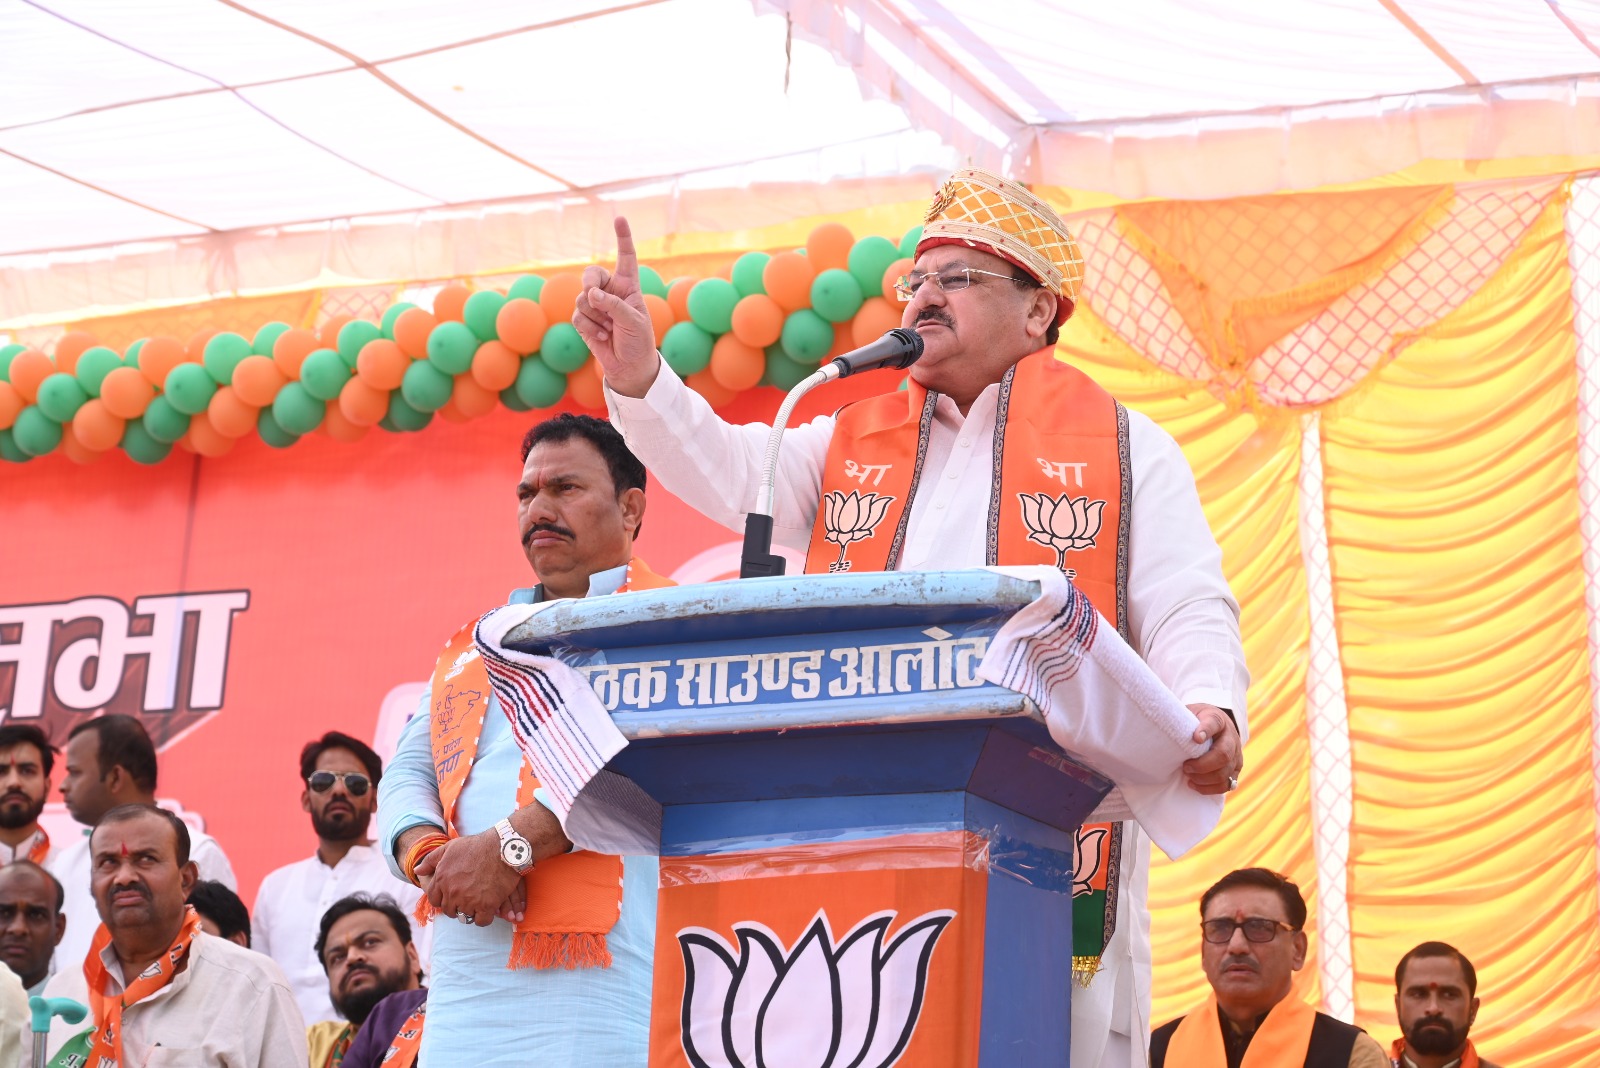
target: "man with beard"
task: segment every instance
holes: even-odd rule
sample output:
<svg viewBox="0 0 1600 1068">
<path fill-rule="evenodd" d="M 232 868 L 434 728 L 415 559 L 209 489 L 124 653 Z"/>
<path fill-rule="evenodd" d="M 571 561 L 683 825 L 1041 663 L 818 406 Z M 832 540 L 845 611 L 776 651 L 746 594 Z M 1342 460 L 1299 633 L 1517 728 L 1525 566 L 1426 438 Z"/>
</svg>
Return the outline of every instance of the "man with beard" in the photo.
<svg viewBox="0 0 1600 1068">
<path fill-rule="evenodd" d="M 1477 979 L 1474 965 L 1458 950 L 1443 942 L 1431 941 L 1420 944 L 1405 955 L 1396 967 L 1395 1007 L 1403 1036 L 1392 1043 L 1390 1058 L 1393 1068 L 1498 1068 L 1493 1063 L 1480 1057 L 1468 1035 L 1480 1005 L 1476 992 Z"/>
<path fill-rule="evenodd" d="M 313 856 L 277 869 L 264 878 L 256 898 L 252 928 L 254 948 L 276 959 L 289 979 L 308 1025 L 338 1020 L 321 956 L 314 951 L 320 924 L 333 904 L 355 893 L 389 894 L 406 910 L 414 907 L 422 894 L 419 889 L 393 878 L 380 854 L 369 843 L 368 832 L 383 771 L 382 759 L 364 742 L 341 732 L 331 731 L 304 746 L 300 754 L 301 804 L 310 817 L 318 843 Z M 426 945 L 418 947 L 425 964 Z"/>
<path fill-rule="evenodd" d="M 348 1023 L 323 1022 L 312 1026 L 308 1032 L 311 1068 L 341 1068 L 358 1034 L 362 1032 L 376 1006 L 391 995 L 404 992 L 410 995 L 406 1016 L 426 999 L 426 990 L 420 983 L 420 966 L 408 919 L 390 896 L 357 893 L 340 899 L 323 914 L 314 949 L 325 970 L 327 990 L 333 1004 Z M 385 1051 L 394 1033 L 393 1027 L 383 1041 Z"/>
<path fill-rule="evenodd" d="M 28 995 L 40 995 L 51 974 L 52 956 L 67 926 L 61 910 L 64 894 L 60 883 L 39 864 L 26 860 L 18 860 L 0 869 L 0 958 L 22 981 Z"/>
<path fill-rule="evenodd" d="M 1388 1059 L 1380 1045 L 1364 1031 L 1319 1012 L 1293 992 L 1293 973 L 1304 965 L 1308 944 L 1303 929 L 1308 910 L 1296 883 L 1262 867 L 1230 872 L 1205 892 L 1201 900 L 1202 966 L 1214 993 L 1204 1006 L 1155 1030 L 1150 1041 L 1150 1068 L 1240 1068 L 1249 1055 L 1249 1065 L 1289 1068 L 1388 1068 Z"/>
<path fill-rule="evenodd" d="M 78 724 L 70 731 L 64 757 L 65 773 L 60 788 L 69 813 L 85 827 L 81 840 L 59 846 L 47 867 L 64 886 L 67 930 L 57 950 L 56 972 L 80 969 L 99 920 L 91 890 L 90 831 L 107 811 L 124 804 L 154 805 L 158 771 L 156 750 L 143 724 L 133 716 L 109 713 Z M 229 860 L 215 840 L 203 831 L 190 829 L 190 854 L 201 878 L 217 880 L 236 890 L 237 882 Z"/>
<path fill-rule="evenodd" d="M 151 805 L 123 805 L 104 813 L 90 837 L 94 897 L 101 920 L 82 968 L 58 973 L 47 986 L 48 997 L 70 997 L 90 1005 L 93 1027 L 86 1031 L 58 1020 L 48 1043 L 57 1062 L 96 1065 L 203 1064 L 233 1068 L 304 1068 L 308 1064 L 304 1024 L 282 971 L 270 959 L 204 932 L 186 898 L 196 879 L 188 827 L 174 815 Z"/>
<path fill-rule="evenodd" d="M 30 860 L 37 864 L 47 864 L 52 853 L 49 835 L 37 822 L 46 802 L 56 751 L 40 727 L 30 723 L 7 723 L 0 726 L 0 866 L 20 860 Z"/>
</svg>

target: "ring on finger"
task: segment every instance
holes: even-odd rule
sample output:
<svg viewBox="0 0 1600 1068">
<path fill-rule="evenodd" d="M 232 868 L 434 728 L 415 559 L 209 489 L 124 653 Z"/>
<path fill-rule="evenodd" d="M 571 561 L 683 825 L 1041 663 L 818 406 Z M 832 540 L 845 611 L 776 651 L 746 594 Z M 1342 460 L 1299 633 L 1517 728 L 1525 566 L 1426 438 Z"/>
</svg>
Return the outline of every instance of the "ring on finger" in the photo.
<svg viewBox="0 0 1600 1068">
<path fill-rule="evenodd" d="M 1227 780 L 1228 788 L 1229 792 L 1237 790 L 1239 785 L 1239 781 L 1237 777 L 1233 776 L 1229 776 Z"/>
</svg>

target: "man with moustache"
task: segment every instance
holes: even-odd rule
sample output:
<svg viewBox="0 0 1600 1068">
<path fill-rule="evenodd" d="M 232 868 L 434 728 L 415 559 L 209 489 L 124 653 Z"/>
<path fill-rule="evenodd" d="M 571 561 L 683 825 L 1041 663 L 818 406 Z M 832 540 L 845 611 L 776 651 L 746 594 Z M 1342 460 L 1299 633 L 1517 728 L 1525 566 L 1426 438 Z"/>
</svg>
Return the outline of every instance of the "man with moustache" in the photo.
<svg viewBox="0 0 1600 1068">
<path fill-rule="evenodd" d="M 1499 1068 L 1480 1056 L 1468 1035 L 1480 1008 L 1475 967 L 1459 950 L 1443 942 L 1429 940 L 1410 950 L 1397 964 L 1395 1006 L 1402 1034 L 1391 1046 L 1390 1058 L 1393 1068 Z"/>
<path fill-rule="evenodd" d="M 40 995 L 52 973 L 52 955 L 66 928 L 66 920 L 61 911 L 64 894 L 61 884 L 40 865 L 28 860 L 18 860 L 0 869 L 0 960 L 20 978 L 29 996 Z"/>
<path fill-rule="evenodd" d="M 28 859 L 37 864 L 47 864 L 53 853 L 48 833 L 38 823 L 47 798 L 56 751 L 40 727 L 31 723 L 6 723 L 0 726 L 0 865 Z"/>
<path fill-rule="evenodd" d="M 321 957 L 314 950 L 321 920 L 334 903 L 354 893 L 391 894 L 405 910 L 414 908 L 422 893 L 417 888 L 393 878 L 379 852 L 371 846 L 368 833 L 383 772 L 382 760 L 366 743 L 343 732 L 331 731 L 303 746 L 298 763 L 302 809 L 308 813 L 318 843 L 314 855 L 268 873 L 258 891 L 252 928 L 253 948 L 276 959 L 290 981 L 308 1025 L 338 1020 Z M 418 947 L 425 963 L 427 946 Z"/>
<path fill-rule="evenodd" d="M 46 988 L 48 996 L 73 998 L 90 1006 L 93 1026 L 87 1032 L 58 1020 L 48 1043 L 58 1064 L 118 1065 L 203 1064 L 242 1068 L 304 1068 L 308 1064 L 304 1024 L 282 971 L 270 959 L 204 932 L 186 898 L 196 879 L 187 826 L 174 815 L 150 804 L 122 805 L 105 812 L 90 836 L 94 895 L 100 919 L 82 969 L 57 974 Z"/>
<path fill-rule="evenodd" d="M 1214 993 L 1204 1006 L 1157 1029 L 1150 1038 L 1150 1068 L 1299 1068 L 1388 1068 L 1388 1059 L 1380 1045 L 1362 1030 L 1319 1012 L 1293 992 L 1293 973 L 1303 967 L 1308 946 L 1303 928 L 1308 911 L 1297 884 L 1262 867 L 1231 871 L 1204 893 L 1201 900 L 1202 966 Z"/>
<path fill-rule="evenodd" d="M 417 1005 L 427 996 L 420 982 L 420 967 L 409 921 L 391 897 L 356 893 L 336 901 L 322 917 L 314 948 L 326 971 L 326 984 L 333 1004 L 347 1023 L 317 1023 L 308 1029 L 311 1068 L 342 1068 L 353 1042 L 365 1026 L 375 1007 L 389 995 L 401 992 L 416 992 Z M 383 1042 L 393 1037 L 393 1029 Z"/>
</svg>

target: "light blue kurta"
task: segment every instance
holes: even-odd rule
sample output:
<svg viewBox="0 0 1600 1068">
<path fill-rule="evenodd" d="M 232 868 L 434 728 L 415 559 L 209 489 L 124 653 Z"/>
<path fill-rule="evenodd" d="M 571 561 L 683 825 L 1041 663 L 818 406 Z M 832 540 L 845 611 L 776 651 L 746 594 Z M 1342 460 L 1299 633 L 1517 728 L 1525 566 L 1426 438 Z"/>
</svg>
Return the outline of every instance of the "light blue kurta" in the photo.
<svg viewBox="0 0 1600 1068">
<path fill-rule="evenodd" d="M 658 865 L 655 857 L 625 857 L 621 918 L 607 937 L 614 964 L 604 969 L 507 969 L 513 927 L 501 919 L 485 929 L 441 917 L 435 922 L 428 1005 L 420 1063 L 435 1068 L 537 1065 L 541 1068 L 643 1068 L 647 1060 Z M 398 877 L 393 845 L 400 832 L 419 824 L 444 825 L 431 750 L 429 702 L 426 696 L 418 713 L 407 724 L 379 788 L 379 845 Z M 463 835 L 485 831 L 514 811 L 517 780 L 523 759 L 506 718 L 491 695 L 476 760 L 457 804 L 457 826 Z M 617 574 L 594 575 L 591 593 L 611 592 L 621 583 L 625 568 Z M 532 601 L 532 590 L 513 593 L 512 602 Z"/>
</svg>

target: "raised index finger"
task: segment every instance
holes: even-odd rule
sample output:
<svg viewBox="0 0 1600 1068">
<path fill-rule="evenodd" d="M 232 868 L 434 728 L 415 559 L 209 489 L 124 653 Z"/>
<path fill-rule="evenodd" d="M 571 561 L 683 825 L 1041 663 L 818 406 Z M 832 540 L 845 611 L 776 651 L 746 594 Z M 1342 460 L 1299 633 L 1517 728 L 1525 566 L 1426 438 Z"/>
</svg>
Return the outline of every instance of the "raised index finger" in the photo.
<svg viewBox="0 0 1600 1068">
<path fill-rule="evenodd" d="M 636 251 L 629 223 L 624 216 L 619 215 L 614 218 L 614 227 L 617 243 L 617 261 L 616 274 L 631 280 L 637 280 L 638 275 Z"/>
</svg>

